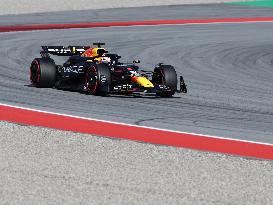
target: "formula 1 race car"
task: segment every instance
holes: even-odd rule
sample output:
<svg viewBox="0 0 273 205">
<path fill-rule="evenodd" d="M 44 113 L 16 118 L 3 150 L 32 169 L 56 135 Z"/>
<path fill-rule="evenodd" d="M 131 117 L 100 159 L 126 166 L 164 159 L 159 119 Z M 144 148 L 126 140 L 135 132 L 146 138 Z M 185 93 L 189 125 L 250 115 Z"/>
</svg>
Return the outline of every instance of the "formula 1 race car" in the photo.
<svg viewBox="0 0 273 205">
<path fill-rule="evenodd" d="M 70 46 L 66 47 L 62 46 L 42 46 L 41 58 L 35 58 L 32 62 L 30 68 L 30 80 L 33 86 L 47 88 L 53 87 L 58 89 L 83 91 L 88 94 L 105 96 L 110 94 L 137 95 L 153 95 L 163 97 L 169 97 L 173 96 L 175 92 L 187 93 L 187 88 L 182 76 L 179 77 L 179 90 L 177 90 L 177 86 L 178 82 L 177 78 L 177 74 L 173 66 L 169 65 L 159 64 L 155 67 L 153 71 L 148 71 L 140 70 L 136 64 L 140 61 L 133 61 L 133 63 L 123 63 L 119 62 L 120 56 L 116 54 L 109 54 L 105 49 L 101 47 L 105 43 L 94 43 L 95 47 L 83 46 Z M 50 56 L 50 54 L 58 56 L 69 56 L 68 60 L 62 65 L 56 65 L 54 60 Z"/>
</svg>

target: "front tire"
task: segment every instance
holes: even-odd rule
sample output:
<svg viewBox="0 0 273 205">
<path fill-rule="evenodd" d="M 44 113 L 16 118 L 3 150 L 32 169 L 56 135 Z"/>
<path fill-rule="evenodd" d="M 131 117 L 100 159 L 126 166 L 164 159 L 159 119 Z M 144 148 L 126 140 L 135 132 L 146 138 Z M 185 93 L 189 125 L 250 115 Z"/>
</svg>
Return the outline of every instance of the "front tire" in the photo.
<svg viewBox="0 0 273 205">
<path fill-rule="evenodd" d="M 177 90 L 177 74 L 173 66 L 169 65 L 160 65 L 154 69 L 153 80 L 152 80 L 155 85 L 162 85 L 167 87 L 168 89 L 168 91 L 161 91 L 157 94 L 161 97 L 172 97 Z"/>
<path fill-rule="evenodd" d="M 53 87 L 56 81 L 56 65 L 53 59 L 49 58 L 35 58 L 32 62 L 30 68 L 30 80 L 32 84 L 33 85 L 37 87 L 49 88 Z"/>
</svg>

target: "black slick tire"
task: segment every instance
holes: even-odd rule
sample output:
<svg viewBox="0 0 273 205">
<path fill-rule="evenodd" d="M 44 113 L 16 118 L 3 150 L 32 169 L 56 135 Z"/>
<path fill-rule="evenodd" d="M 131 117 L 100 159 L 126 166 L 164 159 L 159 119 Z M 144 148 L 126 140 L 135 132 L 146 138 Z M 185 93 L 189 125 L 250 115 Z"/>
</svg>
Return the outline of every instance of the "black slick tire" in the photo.
<svg viewBox="0 0 273 205">
<path fill-rule="evenodd" d="M 56 65 L 53 59 L 49 58 L 35 58 L 32 62 L 30 68 L 30 80 L 33 86 L 44 88 L 49 88 L 53 87 L 56 81 Z"/>
<path fill-rule="evenodd" d="M 156 84 L 166 86 L 171 90 L 167 91 L 163 91 L 158 93 L 159 96 L 162 97 L 172 97 L 176 91 L 177 89 L 177 74 L 173 66 L 169 65 L 160 65 L 154 69 L 153 82 L 156 86 Z"/>
</svg>

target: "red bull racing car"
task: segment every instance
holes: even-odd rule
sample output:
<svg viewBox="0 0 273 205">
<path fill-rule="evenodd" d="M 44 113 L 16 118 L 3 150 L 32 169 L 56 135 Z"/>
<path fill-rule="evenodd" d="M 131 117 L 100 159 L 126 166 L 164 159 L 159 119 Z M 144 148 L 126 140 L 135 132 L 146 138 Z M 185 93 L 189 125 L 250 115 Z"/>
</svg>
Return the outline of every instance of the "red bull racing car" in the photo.
<svg viewBox="0 0 273 205">
<path fill-rule="evenodd" d="M 179 76 L 179 90 L 177 90 L 178 82 L 178 77 L 174 67 L 170 65 L 158 64 L 153 71 L 148 71 L 140 70 L 138 65 L 139 61 L 133 61 L 133 63 L 123 63 L 119 62 L 120 56 L 116 54 L 109 54 L 106 49 L 101 47 L 105 43 L 94 43 L 94 47 L 84 46 L 70 46 L 66 47 L 62 46 L 42 46 L 41 58 L 35 58 L 32 62 L 30 68 L 30 80 L 33 86 L 44 88 L 49 88 L 53 87 L 58 89 L 71 90 L 77 90 L 85 92 L 88 94 L 105 96 L 106 95 L 116 94 L 131 95 L 153 95 L 163 97 L 172 97 L 176 92 L 187 93 L 187 88 L 182 76 Z M 64 56 L 69 56 L 68 60 L 62 65 L 56 65 L 54 60 L 49 55 Z"/>
</svg>

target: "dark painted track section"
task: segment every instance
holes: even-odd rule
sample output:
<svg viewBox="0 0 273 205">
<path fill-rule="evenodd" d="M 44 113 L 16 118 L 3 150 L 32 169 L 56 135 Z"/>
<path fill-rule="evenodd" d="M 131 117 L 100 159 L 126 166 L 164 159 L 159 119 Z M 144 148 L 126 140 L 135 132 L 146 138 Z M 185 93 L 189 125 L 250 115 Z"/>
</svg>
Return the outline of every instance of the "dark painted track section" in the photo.
<svg viewBox="0 0 273 205">
<path fill-rule="evenodd" d="M 87 117 L 176 130 L 251 140 L 262 142 L 273 143 L 272 135 L 273 131 L 272 123 L 273 119 L 272 81 L 273 73 L 272 65 L 273 53 L 272 23 L 253 23 L 247 24 L 201 25 L 144 27 L 85 29 L 7 33 L 0 34 L 1 39 L 0 88 L 0 102 Z M 156 63 L 161 62 L 173 64 L 177 69 L 179 74 L 183 74 L 189 86 L 189 93 L 185 95 L 177 95 L 172 99 L 149 98 L 115 97 L 104 97 L 88 96 L 84 94 L 50 89 L 38 89 L 28 86 L 28 66 L 32 59 L 38 55 L 40 45 L 69 44 L 85 45 L 98 40 L 107 42 L 110 51 L 119 53 L 123 56 L 125 61 L 136 58 L 140 58 L 144 67 L 152 69 Z"/>
<path fill-rule="evenodd" d="M 273 9 L 271 8 L 261 8 L 241 6 L 237 5 L 219 4 L 205 4 L 201 5 L 187 5 L 165 6 L 157 6 L 137 8 L 103 9 L 99 10 L 60 12 L 30 14 L 14 15 L 6 15 L 0 16 L 0 25 L 34 24 L 57 23 L 69 23 L 92 22 L 117 21 L 139 21 L 143 20 L 166 19 L 189 19 L 212 18 L 233 18 L 240 17 L 238 18 L 249 17 L 271 17 Z"/>
</svg>

